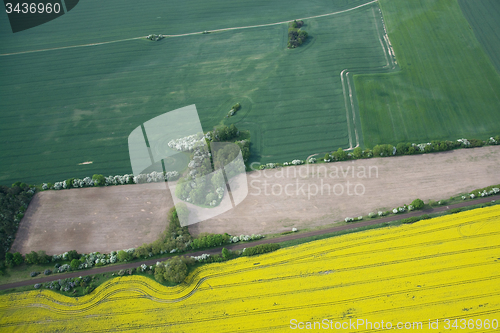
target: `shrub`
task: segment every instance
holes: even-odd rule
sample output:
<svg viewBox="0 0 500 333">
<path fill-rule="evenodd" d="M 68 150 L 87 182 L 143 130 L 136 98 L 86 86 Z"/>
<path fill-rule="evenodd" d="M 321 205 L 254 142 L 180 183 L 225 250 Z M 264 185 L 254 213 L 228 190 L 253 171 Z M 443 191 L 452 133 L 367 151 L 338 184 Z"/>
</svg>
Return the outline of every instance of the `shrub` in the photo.
<svg viewBox="0 0 500 333">
<path fill-rule="evenodd" d="M 80 261 L 77 259 L 73 259 L 70 264 L 70 266 L 73 270 L 77 270 L 80 264 Z"/>
<path fill-rule="evenodd" d="M 377 216 L 377 214 L 373 212 L 371 212 L 367 215 L 371 218 L 373 218 Z"/>
<path fill-rule="evenodd" d="M 462 209 L 460 208 L 456 208 L 449 210 L 449 213 L 452 214 L 458 213 L 462 211 Z"/>
<path fill-rule="evenodd" d="M 46 269 L 44 272 L 44 275 L 49 275 L 53 272 L 49 269 Z"/>
<path fill-rule="evenodd" d="M 253 247 L 247 248 L 243 251 L 242 256 L 250 256 L 257 255 L 274 251 L 279 249 L 280 245 L 275 243 L 272 243 L 268 244 L 261 244 Z"/>
<path fill-rule="evenodd" d="M 35 284 L 34 287 L 35 289 L 39 289 L 42 285 L 39 283 Z"/>
<path fill-rule="evenodd" d="M 402 220 L 402 223 L 408 224 L 410 223 L 414 223 L 420 220 L 420 218 L 418 217 L 408 217 L 410 218 L 406 218 Z"/>
<path fill-rule="evenodd" d="M 92 176 L 92 180 L 94 181 L 95 186 L 104 186 L 105 184 L 105 177 L 103 175 L 99 174 L 95 174 Z"/>
<path fill-rule="evenodd" d="M 424 203 L 420 198 L 419 200 L 418 198 L 414 200 L 411 204 L 414 208 L 414 209 L 419 210 L 423 208 L 424 207 Z"/>
<path fill-rule="evenodd" d="M 30 273 L 31 278 L 32 277 L 37 277 L 35 276 L 39 275 L 39 272 L 36 272 L 34 271 Z"/>
<path fill-rule="evenodd" d="M 178 257 L 176 257 L 171 259 L 165 263 L 165 271 L 164 276 L 165 280 L 170 281 L 175 283 L 179 283 L 183 281 L 186 277 L 188 272 L 187 265 Z"/>
</svg>

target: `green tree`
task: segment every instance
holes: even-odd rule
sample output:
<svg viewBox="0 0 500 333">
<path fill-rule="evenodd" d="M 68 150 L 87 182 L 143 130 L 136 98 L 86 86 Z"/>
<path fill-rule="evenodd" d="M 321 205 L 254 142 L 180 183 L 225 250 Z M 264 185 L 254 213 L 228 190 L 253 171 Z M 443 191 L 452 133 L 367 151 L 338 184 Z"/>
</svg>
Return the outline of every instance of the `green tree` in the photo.
<svg viewBox="0 0 500 333">
<path fill-rule="evenodd" d="M 186 278 L 188 270 L 187 265 L 178 257 L 174 257 L 165 263 L 165 271 L 164 276 L 165 280 L 170 281 L 176 283 L 180 283 Z"/>
<path fill-rule="evenodd" d="M 144 244 L 136 248 L 134 252 L 134 256 L 137 258 L 145 257 L 148 256 L 149 253 L 147 249 L 147 244 L 144 243 Z"/>
<path fill-rule="evenodd" d="M 79 254 L 78 254 L 76 250 L 72 250 L 68 251 L 68 260 L 79 259 L 81 255 Z"/>
<path fill-rule="evenodd" d="M 353 152 L 353 156 L 355 159 L 359 159 L 362 158 L 363 152 L 361 148 L 361 147 L 357 146 L 359 147 L 354 148 Z"/>
<path fill-rule="evenodd" d="M 105 184 L 105 177 L 101 174 L 94 174 L 92 177 L 92 179 L 97 186 L 104 186 Z"/>
<path fill-rule="evenodd" d="M 330 154 L 328 153 L 326 153 L 324 157 L 324 160 L 329 160 L 330 158 Z"/>
<path fill-rule="evenodd" d="M 407 145 L 404 143 L 398 143 L 396 147 L 396 154 L 399 155 L 403 155 L 407 153 Z"/>
<path fill-rule="evenodd" d="M 37 264 L 38 262 L 38 254 L 34 251 L 29 252 L 31 253 L 26 254 L 25 259 L 26 263 L 31 264 Z"/>
<path fill-rule="evenodd" d="M 119 261 L 129 261 L 133 259 L 133 254 L 127 252 L 123 250 L 119 250 L 117 254 L 117 257 Z"/>
<path fill-rule="evenodd" d="M 24 259 L 21 253 L 19 252 L 17 252 L 13 254 L 13 261 L 15 265 L 16 266 L 17 266 L 21 265 L 24 261 Z"/>
<path fill-rule="evenodd" d="M 348 155 L 347 154 L 342 148 L 338 148 L 337 152 L 336 153 L 337 160 L 342 161 L 347 160 Z"/>
<path fill-rule="evenodd" d="M 77 259 L 73 259 L 70 264 L 70 266 L 73 270 L 77 270 L 80 264 L 80 261 Z"/>
<path fill-rule="evenodd" d="M 5 265 L 9 268 L 11 268 L 15 266 L 14 259 L 14 255 L 12 253 L 8 252 L 5 255 Z"/>
<path fill-rule="evenodd" d="M 68 189 L 73 188 L 73 184 L 74 178 L 68 178 L 70 179 L 66 180 L 66 188 Z"/>
<path fill-rule="evenodd" d="M 418 210 L 423 208 L 424 207 L 424 203 L 420 198 L 419 200 L 418 198 L 414 200 L 411 204 L 414 208 Z"/>
<path fill-rule="evenodd" d="M 51 256 L 47 255 L 45 251 L 40 250 L 40 251 L 37 252 L 37 256 L 38 258 L 37 262 L 40 264 L 45 264 L 50 262 Z"/>
<path fill-rule="evenodd" d="M 154 274 L 155 280 L 161 283 L 165 282 L 165 275 L 166 269 L 164 265 L 165 264 L 161 264 L 157 266 L 156 266 L 154 270 Z"/>
<path fill-rule="evenodd" d="M 227 248 L 223 248 L 222 251 L 222 255 L 225 260 L 226 260 L 230 259 L 231 255 L 231 253 Z"/>
</svg>

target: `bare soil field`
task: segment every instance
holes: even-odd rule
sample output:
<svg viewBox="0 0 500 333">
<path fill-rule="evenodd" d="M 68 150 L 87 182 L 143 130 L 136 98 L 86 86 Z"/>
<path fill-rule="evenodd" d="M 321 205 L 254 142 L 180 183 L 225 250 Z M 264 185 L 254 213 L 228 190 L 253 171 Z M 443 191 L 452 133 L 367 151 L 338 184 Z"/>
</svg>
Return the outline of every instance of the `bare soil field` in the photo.
<svg viewBox="0 0 500 333">
<path fill-rule="evenodd" d="M 425 201 L 445 199 L 456 194 L 499 183 L 500 145 L 431 154 L 362 160 L 315 165 L 306 165 L 247 173 L 249 195 L 235 208 L 214 218 L 189 226 L 192 235 L 203 232 L 241 234 L 282 232 L 295 227 L 300 229 L 331 224 L 348 216 L 365 215 L 372 211 L 387 210 L 410 202 L 418 197 Z M 105 252 L 138 246 L 145 242 L 153 242 L 165 228 L 167 211 L 173 205 L 171 195 L 163 184 L 133 185 L 40 192 L 36 195 L 22 220 L 12 250 L 24 253 L 34 250 L 45 250 L 48 254 L 61 253 L 73 249 L 85 253 L 96 251 Z"/>
</svg>

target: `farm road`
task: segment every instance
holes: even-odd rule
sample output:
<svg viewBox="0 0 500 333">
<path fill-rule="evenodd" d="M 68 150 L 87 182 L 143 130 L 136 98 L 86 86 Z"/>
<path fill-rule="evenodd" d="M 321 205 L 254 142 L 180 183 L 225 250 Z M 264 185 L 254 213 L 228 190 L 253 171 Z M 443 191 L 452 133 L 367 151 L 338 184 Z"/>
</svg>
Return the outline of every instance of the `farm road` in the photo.
<svg viewBox="0 0 500 333">
<path fill-rule="evenodd" d="M 354 223 L 341 226 L 324 229 L 302 233 L 296 233 L 270 239 L 264 238 L 264 239 L 248 243 L 237 243 L 233 245 L 227 245 L 200 251 L 186 253 L 182 255 L 197 256 L 205 253 L 213 255 L 220 253 L 222 248 L 224 247 L 230 250 L 237 250 L 262 244 L 276 243 L 321 235 L 341 231 L 354 229 L 394 221 L 405 218 L 446 211 L 450 209 L 466 207 L 470 205 L 474 205 L 489 202 L 493 200 L 491 196 L 470 201 L 467 201 L 452 205 L 438 207 L 425 210 L 419 211 L 372 220 Z M 0 285 L 0 290 L 4 290 L 14 288 L 30 285 L 37 283 L 43 283 L 66 278 L 72 278 L 81 276 L 114 272 L 124 269 L 136 268 L 142 264 L 151 265 L 155 265 L 157 261 L 165 260 L 169 258 L 162 259 L 153 259 L 130 263 L 111 266 L 106 266 L 89 270 L 72 272 L 63 274 L 58 274 L 42 278 L 38 278 Z M 492 197 L 497 198 L 498 196 Z"/>
</svg>

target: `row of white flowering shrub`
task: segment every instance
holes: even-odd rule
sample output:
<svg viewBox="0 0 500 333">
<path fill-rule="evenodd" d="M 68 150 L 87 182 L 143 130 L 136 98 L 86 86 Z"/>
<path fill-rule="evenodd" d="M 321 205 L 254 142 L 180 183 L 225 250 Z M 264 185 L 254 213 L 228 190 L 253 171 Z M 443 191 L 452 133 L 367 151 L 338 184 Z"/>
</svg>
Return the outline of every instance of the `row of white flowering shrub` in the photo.
<svg viewBox="0 0 500 333">
<path fill-rule="evenodd" d="M 357 159 L 362 159 L 374 157 L 382 157 L 398 155 L 408 155 L 435 152 L 443 151 L 460 148 L 467 148 L 480 147 L 486 145 L 496 145 L 500 144 L 500 136 L 496 136 L 484 141 L 482 140 L 461 138 L 455 141 L 433 141 L 425 143 L 400 143 L 395 146 L 388 144 L 377 145 L 372 149 L 364 149 L 357 147 L 350 151 L 345 151 L 341 148 L 334 152 L 328 153 L 321 159 L 324 163 Z M 270 169 L 282 166 L 299 165 L 304 164 L 304 160 L 293 160 L 292 162 L 276 163 L 269 163 L 260 165 L 258 169 Z M 312 157 L 307 160 L 307 163 L 312 164 L 317 162 L 316 158 Z"/>
<path fill-rule="evenodd" d="M 230 238 L 230 243 L 236 243 L 240 241 L 245 241 L 258 240 L 264 238 L 264 236 L 259 234 L 256 235 L 254 234 L 250 235 L 245 235 L 235 236 Z"/>
<path fill-rule="evenodd" d="M 130 174 L 110 176 L 94 175 L 93 178 L 87 177 L 81 179 L 75 178 L 71 178 L 67 180 L 57 182 L 53 184 L 45 183 L 42 184 L 42 190 L 47 190 L 51 189 L 58 190 L 72 188 L 78 188 L 100 186 L 122 185 L 129 184 L 137 184 L 158 182 L 173 181 L 178 179 L 180 175 L 177 171 L 161 172 L 154 171 L 148 174 L 140 174 L 136 176 Z"/>
</svg>

